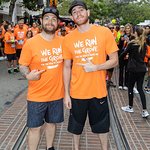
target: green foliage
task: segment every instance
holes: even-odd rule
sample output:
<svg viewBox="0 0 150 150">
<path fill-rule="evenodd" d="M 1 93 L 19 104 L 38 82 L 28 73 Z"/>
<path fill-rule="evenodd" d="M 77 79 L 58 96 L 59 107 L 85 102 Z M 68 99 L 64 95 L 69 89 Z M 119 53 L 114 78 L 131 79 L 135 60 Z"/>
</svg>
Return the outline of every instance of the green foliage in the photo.
<svg viewBox="0 0 150 150">
<path fill-rule="evenodd" d="M 128 22 L 133 22 L 131 23 L 136 24 L 142 21 L 147 20 L 150 18 L 150 2 L 149 4 L 148 0 L 141 0 L 141 2 L 133 3 L 130 2 L 133 0 L 122 0 L 122 3 L 116 3 L 115 0 L 84 0 L 87 4 L 87 5 L 90 10 L 90 19 L 92 22 L 96 19 L 105 20 L 109 18 L 109 20 L 113 19 L 114 18 L 122 18 L 122 19 L 121 23 L 124 24 Z M 68 11 L 70 4 L 73 0 L 58 0 L 59 2 L 58 6 L 57 6 L 59 11 L 62 16 L 69 16 Z M 23 2 L 24 6 L 30 10 L 36 10 L 38 9 L 37 4 L 38 4 L 38 0 L 23 0 Z M 0 3 L 3 2 L 11 1 L 12 5 L 13 5 L 16 0 L 0 0 Z"/>
<path fill-rule="evenodd" d="M 0 0 L 0 4 L 3 2 L 9 2 L 11 0 Z"/>
<path fill-rule="evenodd" d="M 72 0 L 62 0 L 64 1 L 59 4 L 58 5 L 57 7 L 59 11 L 62 16 L 69 16 L 68 9 L 69 11 L 70 2 L 71 4 Z"/>
<path fill-rule="evenodd" d="M 37 5 L 37 0 L 31 0 L 33 1 L 29 0 L 23 0 L 23 2 L 24 6 L 30 10 L 35 10 Z"/>
</svg>

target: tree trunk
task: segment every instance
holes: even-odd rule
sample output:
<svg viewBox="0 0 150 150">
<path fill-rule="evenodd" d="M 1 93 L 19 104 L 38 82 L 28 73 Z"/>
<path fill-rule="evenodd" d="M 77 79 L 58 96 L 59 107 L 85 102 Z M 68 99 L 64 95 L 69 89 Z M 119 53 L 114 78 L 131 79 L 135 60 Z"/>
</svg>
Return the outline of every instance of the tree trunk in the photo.
<svg viewBox="0 0 150 150">
<path fill-rule="evenodd" d="M 15 5 L 16 0 L 10 0 L 9 13 L 10 16 L 12 16 Z"/>
</svg>

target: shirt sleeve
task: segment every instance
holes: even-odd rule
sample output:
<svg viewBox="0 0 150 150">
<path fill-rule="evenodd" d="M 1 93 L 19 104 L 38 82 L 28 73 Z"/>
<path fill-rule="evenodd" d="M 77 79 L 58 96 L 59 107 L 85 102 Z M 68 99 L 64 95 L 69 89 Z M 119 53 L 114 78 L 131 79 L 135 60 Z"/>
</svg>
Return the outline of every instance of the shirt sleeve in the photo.
<svg viewBox="0 0 150 150">
<path fill-rule="evenodd" d="M 68 45 L 68 44 L 67 40 L 68 42 L 67 38 L 64 38 L 62 45 L 63 55 L 63 59 L 69 59 L 69 60 L 73 58 L 72 55 L 71 51 Z"/>
<path fill-rule="evenodd" d="M 114 37 L 109 29 L 106 29 L 106 40 L 105 38 L 106 42 L 106 51 L 107 55 L 108 55 L 119 50 L 118 48 L 115 40 Z"/>
<path fill-rule="evenodd" d="M 19 58 L 19 63 L 20 65 L 29 66 L 30 63 L 32 59 L 32 52 L 30 44 L 28 40 L 27 41 L 24 45 L 22 49 L 20 59 Z"/>
</svg>

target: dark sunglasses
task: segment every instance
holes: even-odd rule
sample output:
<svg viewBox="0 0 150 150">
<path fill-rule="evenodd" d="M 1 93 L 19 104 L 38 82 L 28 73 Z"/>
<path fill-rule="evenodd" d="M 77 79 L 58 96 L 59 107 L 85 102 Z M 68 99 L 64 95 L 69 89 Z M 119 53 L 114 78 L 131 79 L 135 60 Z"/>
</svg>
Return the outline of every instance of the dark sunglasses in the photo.
<svg viewBox="0 0 150 150">
<path fill-rule="evenodd" d="M 43 16 L 47 13 L 52 13 L 56 15 L 58 17 L 59 17 L 59 13 L 57 9 L 53 7 L 48 7 L 44 9 L 42 15 Z"/>
<path fill-rule="evenodd" d="M 109 27 L 109 29 L 114 29 L 114 27 Z"/>
</svg>

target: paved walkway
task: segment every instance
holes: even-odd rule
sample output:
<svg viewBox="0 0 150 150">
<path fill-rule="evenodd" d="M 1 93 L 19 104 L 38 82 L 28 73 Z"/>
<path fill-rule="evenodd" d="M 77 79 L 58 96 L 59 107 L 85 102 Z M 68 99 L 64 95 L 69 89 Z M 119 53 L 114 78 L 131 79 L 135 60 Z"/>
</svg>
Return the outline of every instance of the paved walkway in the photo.
<svg viewBox="0 0 150 150">
<path fill-rule="evenodd" d="M 124 112 L 121 110 L 121 106 L 124 106 L 128 104 L 128 100 L 127 91 L 122 91 L 117 88 L 112 88 L 110 89 L 114 104 L 118 116 L 123 130 L 128 142 L 131 149 L 132 150 L 150 150 L 150 118 L 144 120 L 141 116 L 141 102 L 139 101 L 138 94 L 135 96 L 134 103 L 134 108 L 135 112 L 133 113 L 128 113 Z M 26 121 L 26 91 L 25 91 L 17 97 L 17 98 L 9 108 L 6 108 L 4 112 L 0 114 L 0 150 L 12 150 L 15 143 L 22 132 L 24 128 Z M 67 127 L 68 114 L 68 110 L 65 110 L 65 119 L 64 123 L 58 125 L 58 129 L 56 135 L 55 141 L 54 143 L 56 150 L 73 150 L 73 144 L 72 135 L 66 131 Z M 82 135 L 81 140 L 81 150 L 100 150 L 100 145 L 97 137 L 95 134 L 91 133 L 90 128 L 88 122 L 87 122 L 85 126 L 85 129 Z M 114 139 L 112 135 L 112 132 L 110 132 L 109 137 L 109 143 L 110 150 L 117 150 Z M 44 150 L 45 148 L 45 139 L 44 134 L 43 134 L 39 149 Z M 20 150 L 25 150 L 26 148 L 26 137 L 22 143 Z M 118 77 L 117 72 L 116 70 L 114 81 L 118 82 L 117 81 Z M 150 97 L 148 94 L 147 96 L 147 100 L 150 101 Z M 148 108 L 150 112 L 150 107 L 148 107 Z"/>
</svg>

